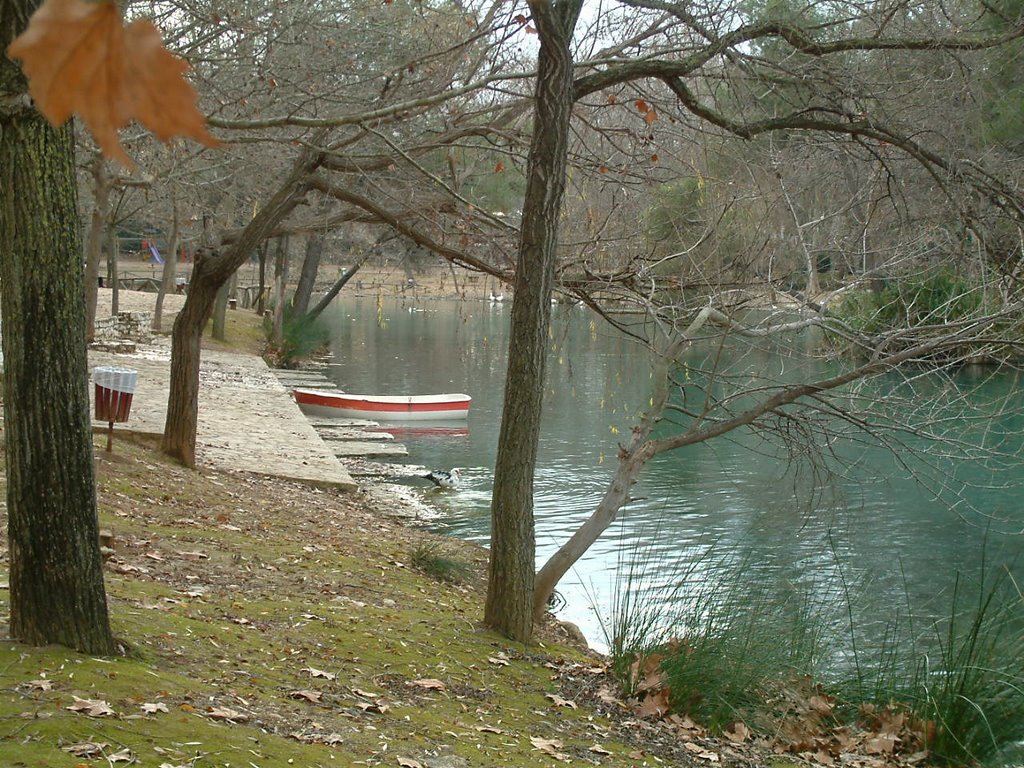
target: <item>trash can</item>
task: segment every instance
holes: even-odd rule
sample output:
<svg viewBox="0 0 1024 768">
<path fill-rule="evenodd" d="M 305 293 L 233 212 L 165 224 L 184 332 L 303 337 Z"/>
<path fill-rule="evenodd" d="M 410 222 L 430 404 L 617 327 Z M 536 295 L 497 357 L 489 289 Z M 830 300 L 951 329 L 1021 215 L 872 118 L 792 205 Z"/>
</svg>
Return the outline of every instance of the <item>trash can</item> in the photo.
<svg viewBox="0 0 1024 768">
<path fill-rule="evenodd" d="M 95 367 L 93 373 L 95 401 L 94 410 L 96 420 L 108 422 L 108 430 L 107 451 L 112 450 L 112 435 L 114 422 L 122 423 L 128 420 L 138 376 L 138 370 L 119 367 Z"/>
</svg>

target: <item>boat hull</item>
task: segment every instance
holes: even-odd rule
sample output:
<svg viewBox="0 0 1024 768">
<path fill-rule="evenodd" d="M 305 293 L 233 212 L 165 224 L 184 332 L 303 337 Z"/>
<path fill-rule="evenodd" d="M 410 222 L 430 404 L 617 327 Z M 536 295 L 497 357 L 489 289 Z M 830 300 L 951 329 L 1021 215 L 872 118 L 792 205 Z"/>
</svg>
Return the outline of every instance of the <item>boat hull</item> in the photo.
<svg viewBox="0 0 1024 768">
<path fill-rule="evenodd" d="M 459 393 L 453 394 L 394 396 L 352 395 L 320 390 L 294 389 L 292 393 L 293 398 L 303 411 L 311 415 L 329 418 L 359 418 L 380 421 L 422 421 L 459 420 L 468 418 L 471 396 Z"/>
</svg>

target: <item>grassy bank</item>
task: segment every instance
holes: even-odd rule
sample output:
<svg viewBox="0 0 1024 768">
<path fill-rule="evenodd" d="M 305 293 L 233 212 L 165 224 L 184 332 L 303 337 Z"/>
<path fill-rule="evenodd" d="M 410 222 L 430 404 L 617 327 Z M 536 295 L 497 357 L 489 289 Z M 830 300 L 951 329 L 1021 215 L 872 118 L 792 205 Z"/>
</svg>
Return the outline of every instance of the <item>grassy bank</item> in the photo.
<svg viewBox="0 0 1024 768">
<path fill-rule="evenodd" d="M 151 442 L 121 438 L 110 455 L 97 443 L 98 494 L 102 526 L 112 532 L 114 554 L 107 562 L 107 589 L 115 632 L 127 651 L 123 658 L 95 659 L 57 647 L 30 648 L 6 639 L 0 647 L 0 766 L 114 765 L 123 760 L 146 766 L 333 766 L 337 765 L 550 766 L 570 757 L 589 765 L 652 766 L 685 752 L 683 742 L 632 720 L 628 711 L 607 694 L 609 718 L 587 704 L 585 691 L 598 689 L 605 673 L 595 661 L 554 643 L 518 647 L 479 627 L 483 554 L 477 548 L 404 528 L 361 503 L 362 498 L 254 476 L 181 468 L 165 460 Z M 465 564 L 441 579 L 417 569 L 412 562 L 431 563 L 435 556 Z M 0 555 L 0 626 L 7 627 L 6 549 Z"/>
<path fill-rule="evenodd" d="M 579 733 L 565 748 L 588 748 L 593 742 L 577 711 L 546 724 L 552 703 L 543 696 L 556 690 L 549 670 L 476 627 L 478 595 L 472 585 L 442 585 L 409 566 L 413 534 L 357 506 L 354 499 L 297 485 L 248 476 L 186 470 L 166 462 L 150 444 L 118 441 L 113 455 L 97 450 L 101 524 L 113 533 L 115 554 L 107 563 L 107 585 L 115 631 L 128 650 L 125 658 L 98 661 L 57 648 L 33 649 L 6 642 L 0 653 L 5 688 L 0 703 L 0 766 L 74 766 L 89 756 L 64 750 L 74 744 L 106 744 L 96 757 L 129 751 L 141 765 L 344 765 L 395 762 L 395 754 L 422 761 L 433 753 L 447 753 L 481 765 L 514 756 L 516 765 L 547 765 L 527 737 L 558 738 L 562 730 Z M 469 562 L 480 555 L 468 549 L 452 555 Z M 6 591 L 1 591 L 0 613 L 6 614 Z M 77 710 L 80 699 L 100 703 Z"/>
</svg>

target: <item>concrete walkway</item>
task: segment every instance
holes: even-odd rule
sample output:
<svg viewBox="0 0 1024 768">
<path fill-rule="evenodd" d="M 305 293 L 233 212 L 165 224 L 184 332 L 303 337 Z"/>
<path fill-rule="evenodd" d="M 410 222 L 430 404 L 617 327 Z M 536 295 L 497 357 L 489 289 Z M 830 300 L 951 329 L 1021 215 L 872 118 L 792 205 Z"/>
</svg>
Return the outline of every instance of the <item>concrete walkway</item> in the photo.
<svg viewBox="0 0 1024 768">
<path fill-rule="evenodd" d="M 357 485 L 339 460 L 324 442 L 261 358 L 245 354 L 204 350 L 201 357 L 199 415 L 197 429 L 197 465 L 252 472 L 346 489 L 356 489 Z M 95 366 L 131 367 L 140 373 L 128 421 L 113 428 L 162 435 L 165 421 L 170 375 L 170 339 L 158 336 L 152 343 L 139 344 L 135 353 L 118 354 L 93 350 L 89 352 L 90 373 Z M 139 309 L 150 310 L 154 294 L 141 294 Z M 120 291 L 121 310 L 132 309 L 124 305 L 132 292 Z M 102 296 L 97 315 L 102 317 Z"/>
</svg>

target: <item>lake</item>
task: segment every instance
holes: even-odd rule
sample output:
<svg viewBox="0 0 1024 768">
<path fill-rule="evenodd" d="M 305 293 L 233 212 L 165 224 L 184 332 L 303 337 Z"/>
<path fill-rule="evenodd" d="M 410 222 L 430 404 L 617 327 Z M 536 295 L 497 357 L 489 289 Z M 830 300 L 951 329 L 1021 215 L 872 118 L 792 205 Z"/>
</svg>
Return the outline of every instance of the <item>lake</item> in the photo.
<svg viewBox="0 0 1024 768">
<path fill-rule="evenodd" d="M 846 438 L 811 440 L 831 472 L 824 478 L 796 435 L 800 428 L 841 421 L 824 409 L 809 422 L 782 420 L 794 440 L 790 446 L 769 435 L 747 430 L 656 457 L 645 469 L 634 491 L 635 500 L 557 588 L 565 602 L 558 615 L 579 625 L 596 648 L 604 646 L 603 630 L 623 572 L 656 595 L 683 570 L 714 590 L 724 559 L 741 563 L 747 578 L 801 594 L 801 599 L 825 605 L 852 595 L 854 621 L 861 626 L 883 628 L 903 606 L 948 613 L 949 591 L 958 570 L 976 578 L 983 564 L 1010 569 L 1020 585 L 1024 535 L 1020 490 L 1024 475 L 1019 459 L 1024 442 L 1024 397 L 1017 374 L 968 369 L 951 378 L 919 373 L 869 382 L 844 395 L 840 404 L 883 403 L 893 394 L 910 395 L 889 414 L 911 430 L 890 437 L 894 450 L 885 450 L 846 423 Z M 437 512 L 432 528 L 486 545 L 488 540 L 490 495 L 503 392 L 510 305 L 479 302 L 413 302 L 348 298 L 329 309 L 334 359 L 329 375 L 347 392 L 379 394 L 465 392 L 473 396 L 467 436 L 400 436 L 409 449 L 409 462 L 431 469 L 461 467 L 464 481 L 457 491 L 436 492 L 426 480 L 408 479 Z M 650 396 L 648 353 L 583 309 L 558 305 L 554 310 L 547 390 L 535 490 L 538 565 L 592 512 L 613 472 L 616 450 Z M 770 347 L 736 348 L 709 340 L 689 351 L 682 377 L 689 405 L 699 404 L 704 387 L 720 393 L 726 384 L 797 380 L 809 370 L 819 376 L 836 372 L 838 365 Z M 972 460 L 946 456 L 946 448 L 929 433 L 939 433 L 977 456 Z M 996 445 L 1014 458 L 1002 465 L 981 449 Z M 926 412 L 940 416 L 937 421 L 917 423 Z M 847 622 L 845 607 L 838 607 L 837 623 Z"/>
</svg>

